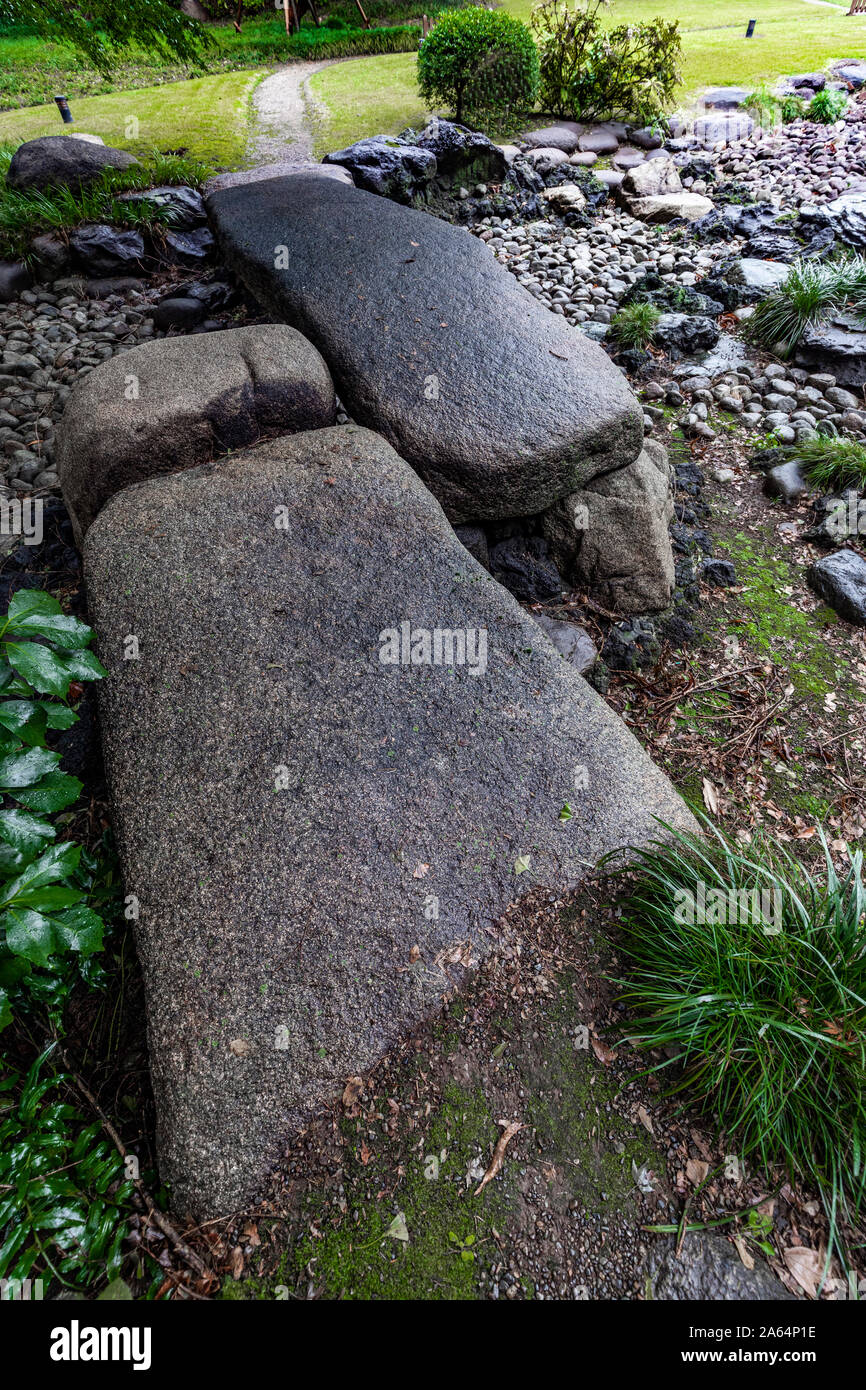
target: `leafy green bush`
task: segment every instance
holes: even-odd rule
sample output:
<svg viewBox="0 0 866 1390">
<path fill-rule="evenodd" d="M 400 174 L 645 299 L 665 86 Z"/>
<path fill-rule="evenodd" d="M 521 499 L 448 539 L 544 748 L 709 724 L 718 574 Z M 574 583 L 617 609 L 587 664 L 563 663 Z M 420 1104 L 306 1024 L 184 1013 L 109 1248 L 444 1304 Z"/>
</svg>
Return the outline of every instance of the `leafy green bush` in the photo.
<svg viewBox="0 0 866 1390">
<path fill-rule="evenodd" d="M 49 818 L 76 802 L 81 792 L 81 781 L 59 770 L 60 754 L 46 747 L 47 731 L 68 729 L 78 718 L 67 702 L 71 684 L 102 678 L 106 672 L 89 648 L 93 631 L 78 619 L 65 615 L 56 599 L 38 590 L 21 590 L 13 596 L 0 631 L 0 861 L 0 1029 L 12 1021 L 12 1006 L 28 996 L 47 1004 L 56 1015 L 59 1008 L 58 983 L 64 976 L 61 959 L 88 957 L 102 948 L 103 919 L 88 906 L 87 864 L 82 865 L 82 848 L 69 841 L 58 842 L 58 828 Z"/>
<path fill-rule="evenodd" d="M 610 334 L 620 346 L 631 348 L 644 348 L 651 341 L 654 330 L 662 312 L 651 303 L 644 301 L 629 304 L 618 310 L 611 320 L 610 327 Z"/>
<path fill-rule="evenodd" d="M 851 855 L 843 877 L 837 873 L 822 833 L 825 864 L 818 878 L 783 846 L 759 834 L 747 851 L 734 846 L 717 828 L 707 825 L 707 837 L 677 833 L 634 852 L 637 880 L 622 911 L 623 946 L 629 965 L 625 997 L 639 1014 L 634 1042 L 643 1049 L 662 1049 L 667 1056 L 652 1069 L 677 1071 L 673 1090 L 711 1114 L 721 1128 L 733 1136 L 743 1157 L 757 1156 L 764 1165 L 783 1164 L 791 1174 L 817 1186 L 834 1223 L 836 1213 L 854 1219 L 862 1209 L 866 1174 L 866 895 L 862 852 Z"/>
<path fill-rule="evenodd" d="M 459 123 L 468 115 L 500 117 L 507 112 L 529 110 L 535 102 L 538 86 L 538 53 L 528 28 L 520 21 L 502 12 L 471 6 L 464 9 L 445 12 L 419 47 L 418 84 L 421 95 L 430 106 L 444 106 L 454 113 Z"/>
<path fill-rule="evenodd" d="M 89 1123 L 56 1093 L 69 1079 L 62 1073 L 41 1074 L 52 1049 L 48 1047 L 23 1077 L 13 1073 L 0 1080 L 0 1279 L 55 1278 L 68 1287 L 87 1287 L 119 1273 L 122 1243 L 128 1229 L 123 1208 L 133 1190 L 133 1183 L 125 1180 L 119 1152 L 103 1138 L 99 1122 Z"/>
<path fill-rule="evenodd" d="M 841 117 L 847 106 L 847 96 L 845 92 L 830 89 L 826 89 L 815 94 L 806 109 L 806 118 L 811 121 L 828 124 L 834 123 Z"/>
<path fill-rule="evenodd" d="M 600 11 L 610 0 L 576 0 L 572 8 L 567 0 L 545 0 L 533 12 L 532 25 L 538 41 L 540 60 L 540 99 L 542 107 L 558 115 L 593 121 L 618 115 L 628 115 L 647 125 L 661 120 L 672 101 L 680 78 L 681 43 L 678 23 L 657 17 L 649 22 L 619 26 L 609 30 L 602 29 Z"/>
</svg>

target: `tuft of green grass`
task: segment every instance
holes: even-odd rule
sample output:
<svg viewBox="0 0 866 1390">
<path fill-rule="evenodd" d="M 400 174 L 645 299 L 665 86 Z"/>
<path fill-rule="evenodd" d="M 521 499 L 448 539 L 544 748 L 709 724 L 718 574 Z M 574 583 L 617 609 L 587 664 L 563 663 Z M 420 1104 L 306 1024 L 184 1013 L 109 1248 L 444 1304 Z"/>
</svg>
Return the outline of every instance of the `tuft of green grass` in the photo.
<svg viewBox="0 0 866 1390">
<path fill-rule="evenodd" d="M 745 850 L 705 820 L 706 836 L 675 832 L 634 852 L 636 879 L 622 911 L 622 947 L 628 962 L 624 996 L 638 1015 L 634 1044 L 668 1054 L 652 1071 L 676 1070 L 671 1091 L 696 1104 L 730 1135 L 741 1159 L 756 1158 L 766 1167 L 778 1165 L 820 1192 L 831 1224 L 833 1246 L 841 1251 L 840 1221 L 855 1221 L 864 1208 L 866 1141 L 866 894 L 862 852 L 849 853 L 846 871 L 838 874 L 822 831 L 818 831 L 824 854 L 823 870 L 818 877 L 780 844 L 760 832 Z"/>
<path fill-rule="evenodd" d="M 847 106 L 848 98 L 845 92 L 830 89 L 826 89 L 815 94 L 806 109 L 806 120 L 827 124 L 832 124 L 841 117 Z"/>
<path fill-rule="evenodd" d="M 808 326 L 819 321 L 826 313 L 840 305 L 846 297 L 845 283 L 837 265 L 811 260 L 801 259 L 792 263 L 787 278 L 760 303 L 746 325 L 745 336 L 755 342 L 771 348 L 781 346 L 785 354 L 790 353 Z"/>
<path fill-rule="evenodd" d="M 640 301 L 622 307 L 612 318 L 610 325 L 610 335 L 620 346 L 628 348 L 644 348 L 651 340 L 657 323 L 662 313 L 655 305 L 645 301 Z"/>
<path fill-rule="evenodd" d="M 0 144 L 0 257 L 25 257 L 29 243 L 35 235 L 46 232 L 64 232 L 86 222 L 103 222 L 115 225 L 153 230 L 162 225 L 170 225 L 173 215 L 170 209 L 123 201 L 120 194 L 160 185 L 186 184 L 198 189 L 213 171 L 210 166 L 185 156 L 155 151 L 138 165 L 125 170 L 107 169 L 91 184 L 76 189 L 63 187 L 41 191 L 11 189 L 5 183 L 5 175 L 16 147 L 13 143 Z"/>
<path fill-rule="evenodd" d="M 866 444 L 841 436 L 824 436 L 804 441 L 791 448 L 790 453 L 799 460 L 810 482 L 824 492 L 844 491 L 851 488 L 860 489 L 866 488 Z"/>
</svg>

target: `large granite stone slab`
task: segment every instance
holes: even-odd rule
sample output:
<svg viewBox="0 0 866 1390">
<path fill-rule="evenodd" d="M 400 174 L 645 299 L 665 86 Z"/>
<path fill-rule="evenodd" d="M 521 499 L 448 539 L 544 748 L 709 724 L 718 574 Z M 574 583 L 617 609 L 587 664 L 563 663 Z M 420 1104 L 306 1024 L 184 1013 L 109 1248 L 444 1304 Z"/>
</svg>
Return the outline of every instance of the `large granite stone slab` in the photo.
<svg viewBox="0 0 866 1390">
<path fill-rule="evenodd" d="M 469 231 L 361 190 L 300 176 L 218 191 L 208 198 L 208 209 L 225 257 L 269 312 L 298 328 L 322 351 L 351 417 L 382 434 L 419 473 L 455 523 L 536 513 L 596 475 L 628 464 L 641 452 L 642 412 L 626 381 L 601 348 L 540 305 Z"/>
<path fill-rule="evenodd" d="M 109 676 L 100 689 L 103 742 L 125 887 L 138 906 L 136 937 L 144 974 L 161 1171 L 178 1209 L 204 1219 L 234 1210 L 255 1194 L 282 1151 L 286 1135 L 433 1009 L 491 947 L 502 911 L 527 888 L 550 884 L 556 891 L 582 879 L 601 853 L 658 835 L 657 817 L 684 828 L 692 824 L 681 799 L 623 724 L 553 647 L 535 622 L 459 543 L 434 498 L 384 440 L 351 426 L 292 435 L 208 465 L 129 487 L 106 505 L 88 532 L 84 557 L 91 617 Z"/>
</svg>

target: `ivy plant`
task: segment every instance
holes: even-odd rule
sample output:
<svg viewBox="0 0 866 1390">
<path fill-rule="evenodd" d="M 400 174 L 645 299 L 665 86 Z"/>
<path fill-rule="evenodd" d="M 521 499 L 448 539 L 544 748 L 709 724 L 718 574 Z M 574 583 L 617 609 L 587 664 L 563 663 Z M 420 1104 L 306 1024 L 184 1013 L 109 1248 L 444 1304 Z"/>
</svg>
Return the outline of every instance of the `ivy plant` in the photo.
<svg viewBox="0 0 866 1390">
<path fill-rule="evenodd" d="M 85 623 L 64 613 L 56 599 L 39 590 L 21 590 L 13 596 L 0 627 L 0 920 L 0 1029 L 11 1023 L 13 1002 L 28 991 L 51 1003 L 53 981 L 70 955 L 85 959 L 102 948 L 103 919 L 88 906 L 89 875 L 94 867 L 79 845 L 58 838 L 58 827 L 52 818 L 79 799 L 82 782 L 59 769 L 60 754 L 47 746 L 47 732 L 67 729 L 78 720 L 69 700 L 81 695 L 84 682 L 103 677 L 107 673 L 89 647 L 94 633 Z"/>
</svg>

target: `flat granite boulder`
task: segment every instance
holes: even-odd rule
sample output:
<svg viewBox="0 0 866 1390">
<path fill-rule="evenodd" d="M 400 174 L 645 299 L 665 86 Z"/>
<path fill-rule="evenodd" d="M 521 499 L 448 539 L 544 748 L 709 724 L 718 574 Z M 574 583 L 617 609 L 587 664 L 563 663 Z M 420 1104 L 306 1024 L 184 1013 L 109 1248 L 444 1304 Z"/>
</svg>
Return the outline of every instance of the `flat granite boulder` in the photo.
<svg viewBox="0 0 866 1390">
<path fill-rule="evenodd" d="M 339 393 L 353 419 L 381 433 L 428 484 L 454 523 L 537 513 L 597 474 L 628 465 L 640 452 L 643 434 L 642 412 L 626 381 L 601 348 L 540 305 L 469 231 L 371 194 L 324 180 L 299 177 L 218 191 L 206 203 L 225 259 L 271 313 L 296 327 L 318 347 L 331 369 Z"/>
<path fill-rule="evenodd" d="M 138 160 L 127 152 L 72 135 L 58 135 L 41 137 L 21 144 L 13 155 L 6 174 L 7 186 L 21 190 L 42 190 L 52 187 L 78 188 L 95 180 L 108 168 L 124 169 L 137 164 Z"/>
<path fill-rule="evenodd" d="M 223 453 L 253 444 L 268 434 L 293 432 L 332 425 L 336 417 L 335 393 L 328 369 L 316 349 L 292 328 L 278 324 L 253 326 L 202 335 L 150 341 L 103 362 L 76 383 L 68 399 L 58 432 L 57 463 L 63 494 L 79 542 L 109 497 L 132 483 L 206 462 Z"/>
<path fill-rule="evenodd" d="M 177 1208 L 201 1219 L 230 1213 L 255 1195 L 283 1150 L 287 1134 L 428 1014 L 495 942 L 494 924 L 522 891 L 549 884 L 558 891 L 580 880 L 602 854 L 658 835 L 656 817 L 685 829 L 693 824 L 681 799 L 624 725 L 553 647 L 535 622 L 458 542 L 440 507 L 409 466 L 377 435 L 349 425 L 278 439 L 212 464 L 133 486 L 111 499 L 89 531 L 84 554 L 90 613 L 109 676 L 100 689 L 102 734 L 125 888 L 137 905 L 136 938 L 144 974 L 161 1173 Z M 559 821 L 566 801 L 574 817 Z"/>
</svg>

